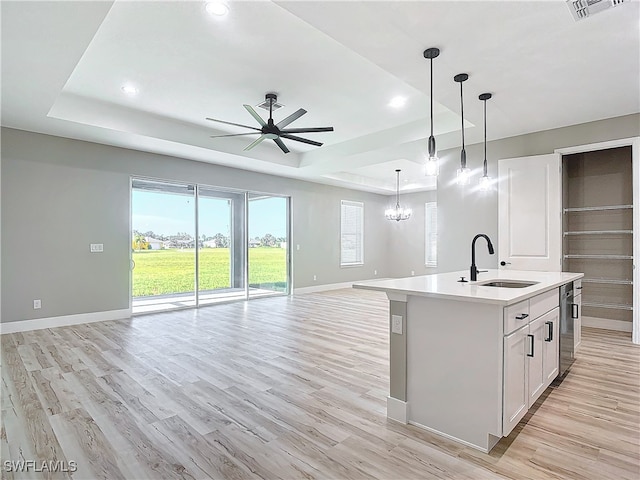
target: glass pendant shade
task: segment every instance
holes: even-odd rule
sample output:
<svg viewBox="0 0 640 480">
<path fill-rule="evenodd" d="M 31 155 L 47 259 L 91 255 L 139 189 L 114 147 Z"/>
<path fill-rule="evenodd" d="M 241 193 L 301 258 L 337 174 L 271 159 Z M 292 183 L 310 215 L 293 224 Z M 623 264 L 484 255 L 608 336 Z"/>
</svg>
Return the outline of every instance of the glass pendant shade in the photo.
<svg viewBox="0 0 640 480">
<path fill-rule="evenodd" d="M 425 176 L 437 176 L 439 172 L 439 168 L 438 164 L 439 160 L 437 155 L 436 142 L 434 135 L 433 114 L 433 59 L 439 56 L 440 52 L 439 48 L 429 48 L 423 52 L 423 56 L 430 60 L 430 135 L 428 141 L 428 157 L 425 166 Z"/>
<path fill-rule="evenodd" d="M 463 82 L 467 80 L 469 76 L 465 72 L 454 76 L 454 81 L 460 84 L 461 121 L 462 144 L 461 155 L 461 160 L 460 167 L 457 171 L 457 185 L 467 185 L 470 183 L 471 171 L 467 166 L 466 159 L 465 140 L 464 119 L 463 87 Z"/>
<path fill-rule="evenodd" d="M 491 178 L 487 175 L 485 175 L 480 178 L 479 185 L 481 190 L 483 191 L 487 191 L 491 190 Z"/>
<path fill-rule="evenodd" d="M 410 218 L 412 214 L 412 209 L 408 208 L 401 207 L 399 201 L 399 175 L 401 170 L 396 170 L 397 178 L 396 199 L 396 203 L 395 207 L 386 209 L 385 214 L 386 219 L 391 220 L 397 221 L 406 220 Z"/>
<path fill-rule="evenodd" d="M 484 93 L 479 96 L 479 100 L 483 101 L 484 105 L 484 153 L 483 172 L 483 176 L 481 177 L 479 182 L 480 190 L 485 191 L 490 191 L 492 187 L 491 179 L 488 175 L 487 156 L 487 136 L 486 105 L 486 101 L 492 98 L 492 93 Z"/>
</svg>

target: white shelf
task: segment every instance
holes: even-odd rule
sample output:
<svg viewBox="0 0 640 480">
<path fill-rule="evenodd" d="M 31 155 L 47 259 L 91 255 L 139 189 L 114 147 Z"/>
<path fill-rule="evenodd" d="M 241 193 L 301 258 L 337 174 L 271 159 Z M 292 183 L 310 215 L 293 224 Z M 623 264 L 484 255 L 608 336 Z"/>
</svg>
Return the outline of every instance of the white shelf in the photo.
<svg viewBox="0 0 640 480">
<path fill-rule="evenodd" d="M 588 302 L 583 301 L 582 304 L 583 307 L 608 308 L 607 309 L 629 310 L 633 310 L 633 306 L 625 304 L 610 304 L 606 303 Z"/>
<path fill-rule="evenodd" d="M 607 278 L 583 278 L 582 281 L 584 283 L 608 284 L 619 285 L 633 285 L 633 281 L 631 280 L 605 279 Z"/>
<path fill-rule="evenodd" d="M 564 232 L 564 236 L 587 235 L 612 235 L 629 234 L 633 234 L 633 230 L 592 230 L 590 231 L 570 231 Z"/>
<path fill-rule="evenodd" d="M 610 210 L 633 209 L 633 205 L 612 205 L 610 206 L 599 206 L 587 207 L 565 208 L 564 211 L 565 213 L 580 212 L 603 211 Z"/>
<path fill-rule="evenodd" d="M 634 256 L 628 255 L 592 255 L 572 254 L 563 255 L 565 259 L 595 259 L 616 260 L 632 260 Z"/>
</svg>

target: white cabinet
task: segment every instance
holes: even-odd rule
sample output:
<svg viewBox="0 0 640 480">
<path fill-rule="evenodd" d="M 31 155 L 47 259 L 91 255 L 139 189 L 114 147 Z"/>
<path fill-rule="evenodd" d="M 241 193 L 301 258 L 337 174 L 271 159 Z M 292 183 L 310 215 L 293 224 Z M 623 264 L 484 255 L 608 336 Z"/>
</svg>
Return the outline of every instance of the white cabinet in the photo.
<svg viewBox="0 0 640 480">
<path fill-rule="evenodd" d="M 528 409 L 527 366 L 526 356 L 529 344 L 528 331 L 528 327 L 522 327 L 504 338 L 504 388 L 503 393 L 504 397 L 503 408 L 503 431 L 507 433 L 511 431 L 524 416 Z"/>
<path fill-rule="evenodd" d="M 554 290 L 504 309 L 504 325 L 506 334 L 503 339 L 503 436 L 507 436 L 524 416 L 528 410 L 557 376 L 559 369 L 559 321 L 558 292 Z M 525 315 L 524 325 L 511 332 L 508 330 L 516 325 L 516 317 L 521 317 Z M 530 312 L 530 316 L 523 312 Z"/>
<path fill-rule="evenodd" d="M 557 307 L 540 318 L 544 323 L 544 337 L 542 345 L 542 350 L 545 384 L 548 385 L 558 376 L 559 370 L 559 309 Z"/>
<path fill-rule="evenodd" d="M 543 362 L 544 356 L 542 346 L 544 342 L 544 335 L 545 325 L 543 321 L 544 317 L 540 317 L 529 324 L 527 360 L 528 374 L 528 405 L 531 407 L 542 393 L 546 387 L 545 383 L 544 366 Z"/>
</svg>

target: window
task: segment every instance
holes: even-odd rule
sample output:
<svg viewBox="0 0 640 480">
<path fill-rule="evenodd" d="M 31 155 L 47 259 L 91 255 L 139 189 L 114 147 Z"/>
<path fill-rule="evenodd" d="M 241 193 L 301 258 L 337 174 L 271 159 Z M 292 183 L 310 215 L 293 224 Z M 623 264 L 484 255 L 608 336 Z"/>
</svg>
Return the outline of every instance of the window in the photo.
<svg viewBox="0 0 640 480">
<path fill-rule="evenodd" d="M 363 248 L 364 244 L 363 240 L 363 218 L 364 204 L 360 202 L 356 202 L 341 200 L 341 251 L 340 266 L 363 265 Z"/>
<path fill-rule="evenodd" d="M 427 202 L 425 205 L 425 265 L 428 267 L 437 267 L 437 202 Z"/>
</svg>

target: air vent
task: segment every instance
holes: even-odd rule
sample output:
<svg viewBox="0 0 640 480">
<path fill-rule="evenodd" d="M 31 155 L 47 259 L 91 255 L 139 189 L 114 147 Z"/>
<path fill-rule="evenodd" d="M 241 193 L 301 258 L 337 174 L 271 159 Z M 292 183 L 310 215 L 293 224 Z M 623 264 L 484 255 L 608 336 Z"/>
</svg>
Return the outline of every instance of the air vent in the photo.
<svg viewBox="0 0 640 480">
<path fill-rule="evenodd" d="M 568 0 L 566 2 L 573 17 L 577 21 L 587 18 L 607 9 L 618 6 L 624 3 L 624 0 Z"/>
</svg>

